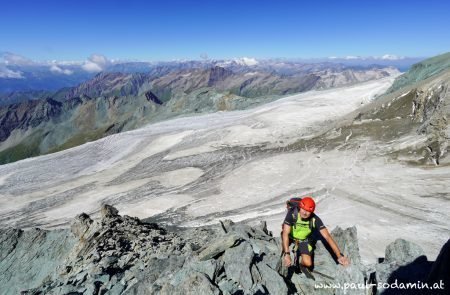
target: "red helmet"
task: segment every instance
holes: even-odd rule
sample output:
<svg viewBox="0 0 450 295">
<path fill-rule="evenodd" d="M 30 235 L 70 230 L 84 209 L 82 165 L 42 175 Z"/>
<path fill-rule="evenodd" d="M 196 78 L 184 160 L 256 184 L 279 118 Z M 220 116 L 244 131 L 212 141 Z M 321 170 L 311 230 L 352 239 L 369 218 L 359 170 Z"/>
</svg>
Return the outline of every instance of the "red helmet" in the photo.
<svg viewBox="0 0 450 295">
<path fill-rule="evenodd" d="M 302 199 L 300 202 L 300 208 L 301 208 L 309 212 L 314 212 L 315 208 L 315 201 L 309 196 L 307 196 L 303 198 Z"/>
</svg>

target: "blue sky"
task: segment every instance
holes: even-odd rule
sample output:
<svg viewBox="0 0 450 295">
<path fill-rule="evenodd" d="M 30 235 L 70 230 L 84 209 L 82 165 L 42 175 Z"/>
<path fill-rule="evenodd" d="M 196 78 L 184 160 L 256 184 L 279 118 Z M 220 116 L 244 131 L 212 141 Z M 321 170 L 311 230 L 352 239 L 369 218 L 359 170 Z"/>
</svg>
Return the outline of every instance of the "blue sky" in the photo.
<svg viewBox="0 0 450 295">
<path fill-rule="evenodd" d="M 303 1 L 299 0 L 245 1 L 222 0 L 200 1 L 112 1 L 47 1 L 0 0 L 0 52 L 12 52 L 36 60 L 83 60 L 94 53 L 117 59 L 148 60 L 199 59 L 202 53 L 214 59 L 240 57 L 270 58 L 274 57 L 297 58 L 310 58 L 353 55 L 364 56 L 380 56 L 386 54 L 402 56 L 430 56 L 450 51 L 450 1 L 371 1 L 367 0 L 353 1 Z"/>
</svg>

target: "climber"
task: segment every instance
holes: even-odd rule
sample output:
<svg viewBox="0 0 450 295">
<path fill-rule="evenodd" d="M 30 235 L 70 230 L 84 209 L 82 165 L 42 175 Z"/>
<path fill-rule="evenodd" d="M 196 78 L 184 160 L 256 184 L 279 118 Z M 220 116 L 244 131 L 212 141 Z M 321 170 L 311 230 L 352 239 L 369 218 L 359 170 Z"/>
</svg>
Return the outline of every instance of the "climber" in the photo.
<svg viewBox="0 0 450 295">
<path fill-rule="evenodd" d="M 312 254 L 314 242 L 312 235 L 313 231 L 318 230 L 322 236 L 327 242 L 336 256 L 337 260 L 341 265 L 346 266 L 350 263 L 349 259 L 342 254 L 338 246 L 321 220 L 318 216 L 314 214 L 315 206 L 314 200 L 309 195 L 302 198 L 292 198 L 287 202 L 288 212 L 283 224 L 282 233 L 283 260 L 286 267 L 290 267 L 292 263 L 289 246 L 294 242 L 294 253 L 297 261 L 294 260 L 294 264 L 299 266 L 300 270 L 306 275 L 313 264 L 312 261 Z M 298 265 L 298 258 L 301 254 L 301 261 Z"/>
</svg>

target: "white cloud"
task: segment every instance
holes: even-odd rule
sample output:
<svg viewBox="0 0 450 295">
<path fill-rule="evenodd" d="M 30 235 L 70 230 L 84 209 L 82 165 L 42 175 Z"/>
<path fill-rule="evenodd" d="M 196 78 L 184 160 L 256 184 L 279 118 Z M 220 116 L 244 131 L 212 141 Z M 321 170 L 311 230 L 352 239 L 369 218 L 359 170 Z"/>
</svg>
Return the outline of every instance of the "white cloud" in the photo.
<svg viewBox="0 0 450 295">
<path fill-rule="evenodd" d="M 393 55 L 387 54 L 383 55 L 380 59 L 385 60 L 397 60 L 404 59 L 404 57 L 400 56 Z"/>
<path fill-rule="evenodd" d="M 360 59 L 360 57 L 358 56 L 347 56 L 343 58 L 349 60 Z"/>
<path fill-rule="evenodd" d="M 82 61 L 57 61 L 55 60 L 50 63 L 60 65 L 67 65 L 69 66 L 76 65 L 80 66 L 85 63 Z"/>
<path fill-rule="evenodd" d="M 21 72 L 19 71 L 13 71 L 5 67 L 0 66 L 0 78 L 7 78 L 20 79 L 24 79 Z"/>
<path fill-rule="evenodd" d="M 68 75 L 74 74 L 72 73 L 74 72 L 68 69 L 63 69 L 57 65 L 56 66 L 55 64 L 51 66 L 50 69 L 51 72 L 56 73 Z"/>
<path fill-rule="evenodd" d="M 102 68 L 98 65 L 89 61 L 87 61 L 82 67 L 85 71 L 90 72 L 101 72 L 102 70 Z"/>
<path fill-rule="evenodd" d="M 333 60 L 337 59 L 352 60 L 389 60 L 391 61 L 405 59 L 405 57 L 403 56 L 399 56 L 390 54 L 386 54 L 382 56 L 357 56 L 349 55 L 344 57 L 340 57 L 332 56 L 328 57 L 328 59 Z"/>
<path fill-rule="evenodd" d="M 97 54 L 92 54 L 86 61 L 82 66 L 82 67 L 85 71 L 92 72 L 99 72 L 104 70 L 110 63 L 110 62 L 105 56 Z"/>
<path fill-rule="evenodd" d="M 4 59 L 5 64 L 14 65 L 31 65 L 35 63 L 31 60 L 27 58 L 17 54 L 9 52 L 3 52 L 2 55 L 3 61 Z"/>
</svg>

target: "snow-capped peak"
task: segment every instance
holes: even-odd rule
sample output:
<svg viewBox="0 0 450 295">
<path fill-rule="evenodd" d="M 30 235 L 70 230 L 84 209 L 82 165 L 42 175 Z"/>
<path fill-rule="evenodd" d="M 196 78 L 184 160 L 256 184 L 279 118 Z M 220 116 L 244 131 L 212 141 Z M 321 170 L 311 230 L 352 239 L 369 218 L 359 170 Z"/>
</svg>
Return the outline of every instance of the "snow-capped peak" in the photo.
<svg viewBox="0 0 450 295">
<path fill-rule="evenodd" d="M 235 57 L 234 62 L 240 65 L 242 65 L 253 66 L 258 64 L 258 61 L 254 58 L 243 57 L 241 58 L 236 58 Z"/>
</svg>

